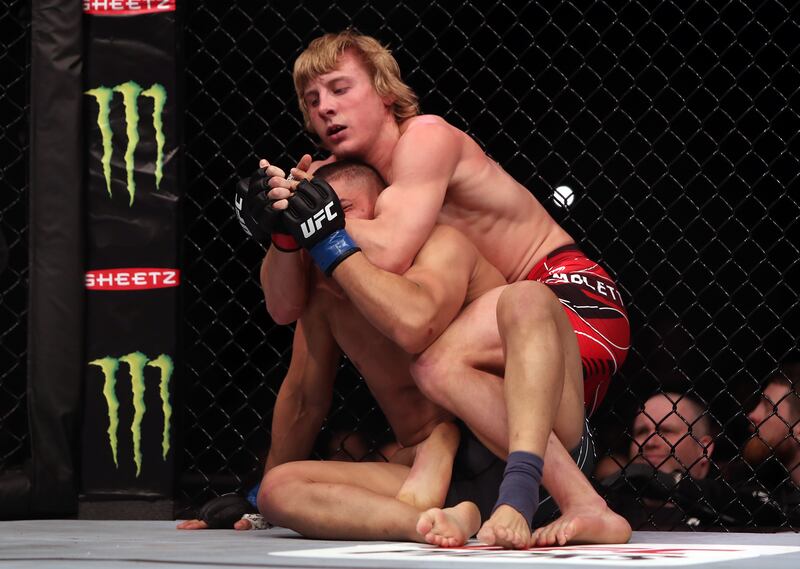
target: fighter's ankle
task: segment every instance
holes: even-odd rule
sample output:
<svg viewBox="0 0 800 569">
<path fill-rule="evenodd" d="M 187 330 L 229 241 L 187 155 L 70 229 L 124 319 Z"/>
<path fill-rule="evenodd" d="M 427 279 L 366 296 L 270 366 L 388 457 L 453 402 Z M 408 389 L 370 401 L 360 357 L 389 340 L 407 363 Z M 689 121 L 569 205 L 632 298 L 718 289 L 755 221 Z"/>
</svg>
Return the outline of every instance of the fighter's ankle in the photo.
<svg viewBox="0 0 800 569">
<path fill-rule="evenodd" d="M 523 451 L 515 451 L 509 454 L 503 480 L 500 487 L 498 499 L 495 506 L 495 510 L 503 504 L 511 507 L 522 515 L 530 526 L 533 517 L 539 505 L 539 488 L 541 481 L 544 462 L 541 457 L 532 453 Z"/>
</svg>

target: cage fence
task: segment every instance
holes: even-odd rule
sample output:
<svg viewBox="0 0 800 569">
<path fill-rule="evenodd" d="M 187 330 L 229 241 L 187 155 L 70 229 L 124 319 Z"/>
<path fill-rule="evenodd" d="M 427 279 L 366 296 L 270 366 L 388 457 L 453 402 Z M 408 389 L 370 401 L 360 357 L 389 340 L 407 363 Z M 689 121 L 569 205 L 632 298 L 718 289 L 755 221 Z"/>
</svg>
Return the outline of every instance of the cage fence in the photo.
<svg viewBox="0 0 800 569">
<path fill-rule="evenodd" d="M 30 35 L 30 15 L 28 3 L 15 1 L 0 3 L 0 73 L 2 77 L 0 95 L 0 157 L 0 247 L 6 254 L 0 254 L 0 471 L 20 466 L 30 454 L 28 446 L 28 427 L 26 406 L 28 262 L 27 208 L 28 102 L 28 81 L 29 75 L 28 42 Z"/>
<path fill-rule="evenodd" d="M 762 382 L 797 345 L 797 199 L 789 190 L 797 183 L 797 156 L 789 149 L 800 124 L 796 107 L 799 72 L 792 60 L 798 29 L 796 9 L 786 2 L 675 3 L 470 2 L 458 3 L 405 1 L 392 6 L 341 1 L 327 6 L 279 2 L 253 10 L 240 5 L 198 4 L 187 16 L 187 156 L 189 172 L 186 255 L 190 289 L 186 304 L 190 351 L 189 442 L 186 471 L 205 475 L 206 484 L 180 487 L 188 504 L 222 490 L 211 482 L 210 473 L 226 473 L 237 487 L 257 477 L 268 437 L 271 406 L 287 363 L 292 333 L 273 324 L 266 313 L 257 275 L 263 252 L 240 233 L 229 204 L 232 181 L 251 172 L 261 156 L 287 169 L 316 145 L 304 131 L 292 85 L 290 65 L 311 38 L 351 26 L 390 45 L 409 84 L 420 94 L 423 112 L 439 114 L 474 137 L 500 164 L 531 191 L 588 252 L 612 270 L 624 292 L 632 324 L 633 348 L 594 421 L 602 453 L 624 458 L 630 451 L 633 418 L 644 400 L 652 393 L 674 391 L 696 396 L 717 426 L 712 475 L 734 491 L 738 484 L 776 485 L 789 480 L 790 471 L 778 468 L 766 482 L 767 466 L 747 466 L 736 483 L 722 476 L 726 465 L 739 463 L 749 434 L 746 412 Z M 363 434 L 374 449 L 387 435 L 386 424 L 360 420 L 380 413 L 346 363 L 331 422 L 347 418 L 345 427 Z M 576 197 L 568 208 L 554 198 L 554 188 L 567 185 Z M 685 524 L 691 513 L 678 506 L 676 524 Z M 725 512 L 717 512 L 716 525 L 725 525 Z M 773 525 L 790 525 L 785 516 Z M 655 514 L 641 525 L 657 523 Z"/>
<path fill-rule="evenodd" d="M 289 360 L 293 330 L 270 321 L 257 276 L 264 251 L 243 236 L 230 203 L 235 179 L 250 174 L 262 156 L 286 169 L 307 151 L 323 156 L 303 127 L 292 85 L 291 63 L 312 38 L 351 26 L 389 45 L 426 113 L 439 114 L 475 138 L 489 154 L 536 196 L 588 254 L 609 268 L 624 294 L 632 327 L 632 349 L 602 406 L 592 418 L 602 456 L 612 457 L 621 473 L 614 488 L 630 489 L 644 507 L 643 489 L 673 500 L 643 517 L 637 527 L 692 527 L 700 502 L 708 526 L 799 528 L 800 502 L 774 516 L 744 497 L 775 496 L 792 488 L 800 467 L 782 460 L 786 448 L 800 443 L 790 431 L 799 419 L 780 415 L 779 401 L 769 402 L 768 417 L 782 421 L 787 434 L 777 443 L 764 439 L 767 461 L 745 461 L 745 450 L 753 439 L 747 413 L 758 405 L 764 381 L 784 364 L 784 374 L 795 378 L 799 307 L 797 156 L 798 109 L 798 9 L 788 1 L 574 3 L 567 1 L 448 2 L 407 0 L 394 5 L 343 1 L 323 6 L 308 2 L 273 2 L 258 6 L 200 1 L 184 8 L 186 178 L 184 263 L 185 371 L 181 390 L 183 454 L 177 489 L 182 517 L 216 494 L 245 489 L 258 480 L 267 450 L 272 408 Z M 26 459 L 25 372 L 27 240 L 26 213 L 28 4 L 5 1 L 0 9 L 2 102 L 0 145 L 3 154 L 0 228 L 9 246 L 9 266 L 0 276 L 0 469 L 19 464 Z M 692 499 L 708 489 L 690 480 L 641 475 L 632 459 L 634 418 L 650 394 L 687 393 L 698 401 L 715 434 L 709 479 L 718 483 L 720 500 Z M 316 458 L 377 459 L 392 433 L 354 367 L 342 362 L 331 411 L 314 452 Z M 687 419 L 685 442 L 699 441 L 697 423 Z M 567 206 L 554 190 L 562 185 L 571 188 L 575 200 Z M 746 524 L 735 521 L 742 510 L 749 515 Z"/>
</svg>

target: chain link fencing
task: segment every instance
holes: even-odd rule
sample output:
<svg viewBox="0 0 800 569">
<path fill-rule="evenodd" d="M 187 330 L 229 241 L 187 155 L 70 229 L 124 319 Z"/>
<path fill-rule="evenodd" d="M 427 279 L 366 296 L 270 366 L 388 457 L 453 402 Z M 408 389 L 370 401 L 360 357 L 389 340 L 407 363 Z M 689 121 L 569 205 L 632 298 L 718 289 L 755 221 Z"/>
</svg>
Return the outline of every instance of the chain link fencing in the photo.
<svg viewBox="0 0 800 569">
<path fill-rule="evenodd" d="M 407 0 L 399 4 L 273 2 L 259 7 L 201 1 L 185 6 L 186 121 L 185 360 L 182 429 L 184 451 L 178 489 L 183 517 L 215 494 L 246 488 L 259 479 L 268 443 L 272 407 L 289 360 L 292 330 L 268 319 L 257 277 L 263 251 L 243 236 L 230 207 L 234 180 L 251 172 L 260 156 L 287 168 L 315 145 L 304 132 L 291 81 L 291 63 L 309 41 L 322 33 L 352 26 L 389 44 L 427 113 L 439 114 L 474 137 L 508 172 L 527 187 L 591 256 L 611 269 L 626 297 L 632 328 L 633 349 L 594 420 L 601 455 L 615 456 L 628 487 L 637 490 L 629 461 L 636 411 L 651 394 L 675 391 L 695 396 L 716 429 L 710 478 L 725 488 L 777 494 L 800 478 L 785 451 L 796 446 L 797 418 L 778 416 L 780 403 L 767 404 L 767 415 L 782 422 L 786 433 L 777 444 L 763 436 L 768 460 L 752 463 L 741 459 L 751 431 L 746 413 L 757 404 L 764 380 L 792 356 L 798 337 L 798 242 L 797 154 L 791 150 L 800 130 L 797 8 L 789 1 L 576 3 L 568 2 L 444 2 Z M 0 228 L 9 246 L 9 265 L 0 278 L 0 470 L 21 463 L 28 455 L 25 405 L 27 270 L 27 108 L 29 16 L 27 2 L 0 3 L 0 71 L 3 75 L 0 112 Z M 374 459 L 391 439 L 386 422 L 351 364 L 343 362 L 330 414 L 313 456 Z M 765 522 L 754 512 L 747 525 L 799 529 L 800 504 Z M 684 501 L 672 500 L 670 527 L 692 527 L 693 513 Z M 555 187 L 570 186 L 576 199 L 566 208 L 553 196 Z M 712 511 L 713 526 L 738 527 L 722 507 Z M 641 521 L 639 528 L 657 527 L 657 510 Z M 666 485 L 667 495 L 680 494 L 678 481 Z M 729 505 L 736 508 L 744 503 L 735 495 Z"/>
<path fill-rule="evenodd" d="M 593 258 L 611 268 L 624 292 L 632 325 L 633 350 L 594 421 L 602 455 L 617 456 L 626 478 L 636 411 L 650 394 L 674 390 L 694 396 L 717 426 L 710 478 L 735 491 L 751 484 L 765 492 L 790 482 L 790 468 L 779 464 L 770 481 L 761 476 L 769 469 L 740 461 L 749 432 L 746 414 L 760 392 L 760 384 L 798 344 L 798 238 L 797 155 L 789 149 L 798 132 L 797 10 L 791 2 L 476 2 L 406 1 L 397 4 L 280 2 L 258 7 L 200 2 L 188 10 L 186 31 L 188 203 L 186 225 L 188 383 L 185 470 L 180 489 L 187 506 L 258 479 L 267 444 L 272 406 L 288 361 L 292 330 L 270 322 L 257 279 L 263 252 L 243 236 L 230 206 L 234 179 L 252 172 L 260 156 L 287 169 L 315 145 L 304 132 L 291 81 L 291 63 L 312 38 L 351 26 L 390 45 L 407 81 L 420 96 L 423 112 L 439 114 L 474 137 L 504 168 L 532 192 Z M 386 424 L 350 365 L 344 364 L 332 412 L 323 434 L 354 431 L 364 436 L 368 450 L 375 451 L 388 437 Z M 692 526 L 691 513 L 674 500 L 675 527 Z M 556 186 L 571 187 L 576 199 L 566 208 L 553 197 Z M 725 477 L 724 465 L 744 463 L 738 482 Z M 784 515 L 768 525 L 791 528 L 793 521 Z M 720 510 L 712 525 L 735 525 Z M 658 515 L 649 515 L 638 527 L 656 527 Z M 332 451 L 319 446 L 318 458 Z"/>
<path fill-rule="evenodd" d="M 0 258 L 0 471 L 19 466 L 29 457 L 27 411 L 26 405 L 27 309 L 28 289 L 27 220 L 28 116 L 28 99 L 30 14 L 28 2 L 7 1 L 0 3 L 0 108 L 0 209 L 0 242 L 7 245 L 6 268 Z"/>
</svg>

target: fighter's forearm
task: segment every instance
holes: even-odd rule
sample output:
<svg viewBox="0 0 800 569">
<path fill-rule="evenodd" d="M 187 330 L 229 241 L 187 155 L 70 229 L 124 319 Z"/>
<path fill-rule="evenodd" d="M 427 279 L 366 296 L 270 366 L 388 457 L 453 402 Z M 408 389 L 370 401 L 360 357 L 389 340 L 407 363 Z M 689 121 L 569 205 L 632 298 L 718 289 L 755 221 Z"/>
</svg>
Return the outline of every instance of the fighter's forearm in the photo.
<svg viewBox="0 0 800 569">
<path fill-rule="evenodd" d="M 329 407 L 330 399 L 324 404 L 312 403 L 305 400 L 302 393 L 298 390 L 281 388 L 273 411 L 273 417 L 270 448 L 265 466 L 265 472 L 278 465 L 292 461 L 308 459 Z"/>
<path fill-rule="evenodd" d="M 357 309 L 381 332 L 408 353 L 420 353 L 443 331 L 443 325 L 438 321 L 439 307 L 434 298 L 422 287 L 407 278 L 381 269 L 372 264 L 363 253 L 355 253 L 338 265 L 332 276 L 344 290 Z"/>
<path fill-rule="evenodd" d="M 400 231 L 387 220 L 380 217 L 368 220 L 360 219 L 348 219 L 346 229 L 364 253 L 369 261 L 378 268 L 397 274 L 401 274 L 408 270 L 420 248 L 428 237 L 428 232 L 414 235 L 404 231 Z"/>
<path fill-rule="evenodd" d="M 260 273 L 260 279 L 265 298 L 267 310 L 274 321 L 279 324 L 286 324 L 296 321 L 302 313 L 308 301 L 309 281 L 309 261 L 305 254 L 300 251 L 290 253 L 278 251 L 271 246 L 262 262 Z"/>
</svg>

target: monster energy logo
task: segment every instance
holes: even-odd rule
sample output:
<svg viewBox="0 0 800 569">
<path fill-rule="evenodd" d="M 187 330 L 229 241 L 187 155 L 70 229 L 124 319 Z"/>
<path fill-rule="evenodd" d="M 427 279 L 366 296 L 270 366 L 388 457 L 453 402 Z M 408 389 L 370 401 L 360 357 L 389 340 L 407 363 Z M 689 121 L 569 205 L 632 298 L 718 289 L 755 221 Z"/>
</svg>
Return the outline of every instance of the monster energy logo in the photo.
<svg viewBox="0 0 800 569">
<path fill-rule="evenodd" d="M 140 95 L 153 99 L 153 124 L 157 146 L 155 174 L 156 187 L 158 191 L 163 174 L 163 165 L 165 140 L 162 115 L 167 97 L 164 85 L 155 83 L 145 90 L 133 80 L 113 87 L 102 86 L 86 91 L 87 95 L 94 97 L 98 105 L 97 124 L 101 133 L 103 151 L 101 161 L 109 198 L 111 194 L 111 161 L 113 149 L 112 142 L 112 132 L 109 119 L 111 103 L 115 93 L 121 93 L 125 112 L 127 144 L 124 157 L 127 176 L 127 188 L 129 195 L 129 206 L 133 205 L 136 190 L 134 176 L 134 156 L 136 147 L 140 140 L 138 129 L 139 123 L 138 103 Z"/>
<path fill-rule="evenodd" d="M 89 362 L 89 365 L 100 367 L 104 378 L 103 394 L 107 403 L 109 420 L 108 435 L 114 463 L 118 469 L 117 436 L 119 421 L 119 403 L 116 390 L 117 376 L 120 363 L 126 364 L 130 371 L 134 413 L 130 428 L 133 438 L 133 456 L 136 467 L 136 477 L 140 474 L 142 466 L 141 437 L 141 426 L 146 410 L 144 397 L 146 388 L 144 379 L 145 367 L 158 368 L 160 375 L 160 393 L 163 415 L 162 448 L 162 459 L 165 461 L 170 448 L 170 421 L 172 409 L 169 399 L 169 384 L 174 366 L 171 358 L 163 353 L 152 360 L 142 353 L 137 351 L 118 358 L 106 357 Z"/>
</svg>

